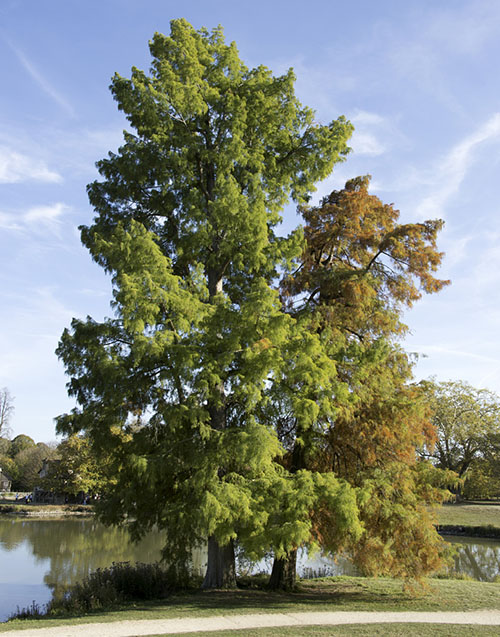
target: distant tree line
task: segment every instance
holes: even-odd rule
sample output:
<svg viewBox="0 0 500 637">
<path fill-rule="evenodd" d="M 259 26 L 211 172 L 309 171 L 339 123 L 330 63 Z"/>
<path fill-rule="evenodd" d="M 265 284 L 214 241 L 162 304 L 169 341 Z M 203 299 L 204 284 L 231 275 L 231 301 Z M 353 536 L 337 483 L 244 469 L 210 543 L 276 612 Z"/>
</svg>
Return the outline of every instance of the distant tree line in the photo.
<svg viewBox="0 0 500 637">
<path fill-rule="evenodd" d="M 40 482 L 39 473 L 44 459 L 51 459 L 56 457 L 56 443 L 48 444 L 41 442 L 37 443 L 29 436 L 21 434 L 10 440 L 4 437 L 0 438 L 0 467 L 12 480 L 11 490 L 16 491 L 31 491 Z"/>
<path fill-rule="evenodd" d="M 0 389 L 0 470 L 12 480 L 11 491 L 31 492 L 37 487 L 58 493 L 76 496 L 79 493 L 95 493 L 102 489 L 105 462 L 98 462 L 91 450 L 89 440 L 84 436 L 72 435 L 60 442 L 45 443 L 41 442 L 36 443 L 29 435 L 21 434 L 10 440 L 12 414 L 14 413 L 14 397 L 6 386 Z M 48 474 L 42 477 L 39 473 L 47 460 Z"/>
<path fill-rule="evenodd" d="M 91 494 L 97 493 L 102 490 L 104 471 L 91 451 L 87 437 L 73 435 L 59 443 L 51 443 L 35 442 L 29 435 L 21 434 L 10 440 L 4 437 L 0 437 L 0 469 L 12 479 L 11 490 L 23 492 L 32 491 L 37 487 L 55 493 L 76 496 L 80 493 Z M 45 460 L 47 461 L 48 471 L 46 477 L 39 476 Z"/>
<path fill-rule="evenodd" d="M 467 499 L 483 499 L 500 498 L 500 396 L 486 389 L 478 389 L 463 381 L 438 382 L 433 380 L 421 382 L 432 413 L 432 421 L 436 429 L 436 443 L 421 452 L 423 456 L 431 459 L 437 467 L 455 472 L 461 480 L 456 489 L 457 494 Z"/>
</svg>

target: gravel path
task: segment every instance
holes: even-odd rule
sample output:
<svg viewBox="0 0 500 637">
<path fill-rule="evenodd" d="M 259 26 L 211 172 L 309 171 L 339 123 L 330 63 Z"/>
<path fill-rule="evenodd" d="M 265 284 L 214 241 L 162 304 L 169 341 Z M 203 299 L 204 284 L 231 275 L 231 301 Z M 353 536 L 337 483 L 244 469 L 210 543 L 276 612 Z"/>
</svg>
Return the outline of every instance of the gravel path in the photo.
<svg viewBox="0 0 500 637">
<path fill-rule="evenodd" d="M 230 630 L 287 626 L 398 623 L 466 624 L 471 625 L 500 625 L 500 610 L 479 610 L 462 612 L 370 612 L 366 611 L 346 612 L 309 612 L 235 615 L 172 619 L 121 621 L 105 623 L 91 623 L 68 626 L 62 626 L 8 631 L 4 633 L 6 637 L 80 637 L 84 635 L 93 635 L 97 637 L 134 637 L 150 635 L 201 632 L 209 632 L 219 630 Z"/>
</svg>

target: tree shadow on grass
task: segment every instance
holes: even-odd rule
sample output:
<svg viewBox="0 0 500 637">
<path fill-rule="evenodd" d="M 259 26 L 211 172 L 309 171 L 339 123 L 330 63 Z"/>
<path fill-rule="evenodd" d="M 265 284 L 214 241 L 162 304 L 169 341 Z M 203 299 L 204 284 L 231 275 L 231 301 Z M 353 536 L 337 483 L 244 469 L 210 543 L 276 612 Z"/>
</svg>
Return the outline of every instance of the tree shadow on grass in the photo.
<svg viewBox="0 0 500 637">
<path fill-rule="evenodd" d="M 377 590 L 372 590 L 363 580 L 354 578 L 347 580 L 310 580 L 300 583 L 295 591 L 291 592 L 266 590 L 262 584 L 251 580 L 242 583 L 242 587 L 235 589 L 201 591 L 199 588 L 177 591 L 162 599 L 144 601 L 137 600 L 77 614 L 61 613 L 37 616 L 37 620 L 63 619 L 81 620 L 95 618 L 107 614 L 115 615 L 125 611 L 131 611 L 145 614 L 165 611 L 176 606 L 177 616 L 186 615 L 194 611 L 209 614 L 239 613 L 267 611 L 296 612 L 321 609 L 340 610 L 345 607 L 369 608 L 375 603 L 379 608 L 386 606 L 395 609 L 399 603 L 410 604 L 413 598 L 393 583 L 383 586 L 380 581 Z M 116 617 L 99 617 L 103 621 L 116 619 Z"/>
<path fill-rule="evenodd" d="M 414 598 L 400 590 L 394 589 L 373 591 L 361 582 L 324 582 L 318 581 L 313 584 L 302 584 L 293 592 L 272 591 L 256 588 L 240 588 L 233 590 L 189 591 L 178 593 L 167 599 L 145 605 L 144 610 L 160 606 L 178 605 L 201 611 L 207 611 L 216 610 L 220 612 L 231 611 L 244 612 L 248 610 L 306 610 L 303 606 L 312 611 L 315 606 L 331 605 L 337 607 L 370 604 L 376 603 L 380 605 L 389 604 L 393 606 L 403 601 L 409 603 Z M 134 607 L 139 610 L 138 606 Z"/>
</svg>

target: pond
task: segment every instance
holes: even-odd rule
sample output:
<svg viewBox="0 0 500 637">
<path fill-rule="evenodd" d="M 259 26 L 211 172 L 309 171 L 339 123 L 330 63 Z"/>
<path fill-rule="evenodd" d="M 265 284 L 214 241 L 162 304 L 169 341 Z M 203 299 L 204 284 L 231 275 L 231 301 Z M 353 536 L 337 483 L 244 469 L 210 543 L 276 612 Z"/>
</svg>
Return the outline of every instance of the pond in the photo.
<svg viewBox="0 0 500 637">
<path fill-rule="evenodd" d="M 60 593 L 68 586 L 80 580 L 97 568 L 109 566 L 113 562 L 153 562 L 159 560 L 162 544 L 161 534 L 151 534 L 136 546 L 131 542 L 126 531 L 116 528 L 107 528 L 90 518 L 38 519 L 0 518 L 0 621 L 4 621 L 18 608 L 28 607 L 34 601 L 40 605 L 47 603 L 52 595 Z M 446 538 L 451 542 L 460 544 L 453 570 L 483 581 L 491 581 L 500 575 L 500 542 L 469 538 Z M 298 571 L 301 576 L 346 574 L 355 575 L 356 571 L 347 558 L 339 558 L 336 563 L 323 556 L 309 557 L 302 553 L 298 562 Z M 194 558 L 194 570 L 202 573 L 204 557 L 200 551 Z M 261 561 L 253 570 L 269 570 L 271 565 Z M 245 570 L 245 564 L 240 564 L 241 570 Z"/>
</svg>

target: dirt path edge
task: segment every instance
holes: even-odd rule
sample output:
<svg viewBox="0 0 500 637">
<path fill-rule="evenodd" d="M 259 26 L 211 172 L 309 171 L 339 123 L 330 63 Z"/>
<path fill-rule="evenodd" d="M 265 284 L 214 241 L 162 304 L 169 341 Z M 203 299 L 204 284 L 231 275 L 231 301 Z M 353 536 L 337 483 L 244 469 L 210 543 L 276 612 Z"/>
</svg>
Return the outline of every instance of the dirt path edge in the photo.
<svg viewBox="0 0 500 637">
<path fill-rule="evenodd" d="M 5 631 L 6 637 L 81 637 L 85 635 L 99 635 L 99 637 L 140 637 L 150 635 L 201 632 L 210 632 L 220 630 L 232 630 L 290 626 L 333 625 L 383 623 L 419 623 L 500 626 L 500 610 L 477 610 L 460 612 L 421 612 L 339 611 L 233 615 L 189 618 L 124 621 L 57 626 Z"/>
</svg>

